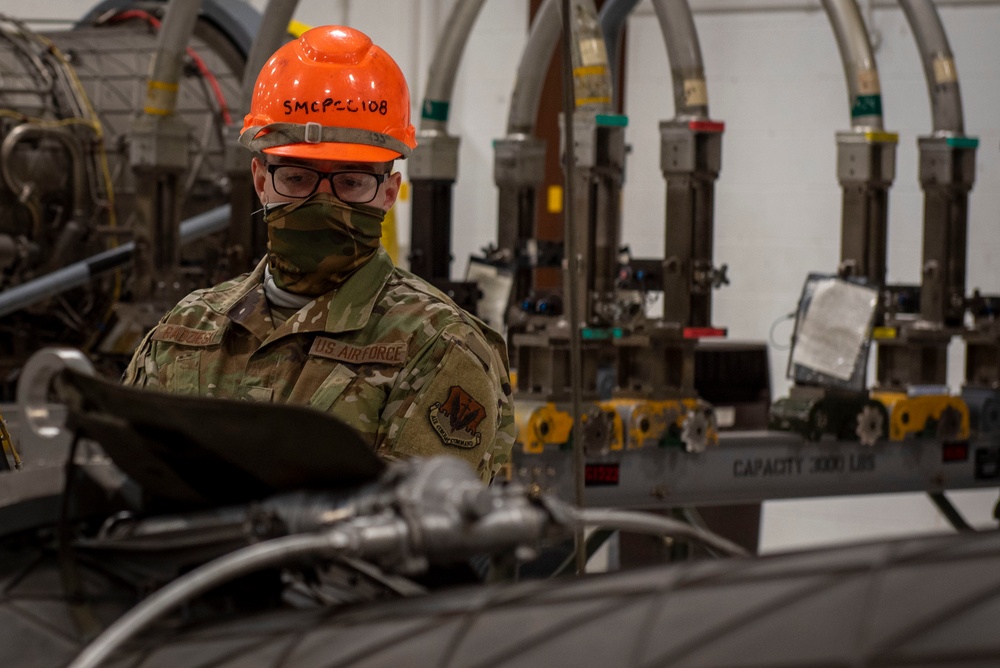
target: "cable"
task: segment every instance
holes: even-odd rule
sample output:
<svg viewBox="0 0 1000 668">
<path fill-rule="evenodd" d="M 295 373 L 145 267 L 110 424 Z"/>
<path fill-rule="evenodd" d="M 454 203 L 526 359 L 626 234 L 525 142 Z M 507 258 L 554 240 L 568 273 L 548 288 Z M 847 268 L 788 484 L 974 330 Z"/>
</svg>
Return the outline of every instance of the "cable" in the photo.
<svg viewBox="0 0 1000 668">
<path fill-rule="evenodd" d="M 615 529 L 632 532 L 683 538 L 729 556 L 749 556 L 748 552 L 742 547 L 714 533 L 687 524 L 677 520 L 639 512 L 608 509 L 578 509 L 567 506 L 566 510 L 574 522 L 582 526 L 596 526 L 607 529 Z"/>
<path fill-rule="evenodd" d="M 786 351 L 790 349 L 792 345 L 779 344 L 774 337 L 774 332 L 778 325 L 786 320 L 793 319 L 796 317 L 796 313 L 792 312 L 779 317 L 772 324 L 769 330 L 769 334 L 768 336 L 770 344 L 778 351 Z"/>
<path fill-rule="evenodd" d="M 969 524 L 954 505 L 953 505 L 944 492 L 928 492 L 928 496 L 938 510 L 948 521 L 953 528 L 960 532 L 974 532 L 977 530 Z"/>
<path fill-rule="evenodd" d="M 130 639 L 146 628 L 159 617 L 175 607 L 226 582 L 252 572 L 305 556 L 334 553 L 350 547 L 350 540 L 346 534 L 338 530 L 318 534 L 298 535 L 279 538 L 253 545 L 217 559 L 193 570 L 159 590 L 113 623 L 82 651 L 68 668 L 96 668 Z"/>
<path fill-rule="evenodd" d="M 279 565 L 302 557 L 319 555 L 324 557 L 349 556 L 344 553 L 398 553 L 398 540 L 402 535 L 383 526 L 381 531 L 356 533 L 345 527 L 339 527 L 317 534 L 301 534 L 274 539 L 238 550 L 201 566 L 165 586 L 109 626 L 70 664 L 69 668 L 95 668 L 131 639 L 168 611 L 226 582 L 261 569 Z M 671 519 L 638 512 L 595 509 L 579 509 L 553 498 L 546 498 L 544 525 L 556 524 L 579 531 L 588 526 L 683 538 L 729 556 L 747 556 L 747 552 L 741 547 L 708 531 Z M 530 525 L 531 533 L 544 527 L 522 522 L 517 523 L 522 529 Z M 520 542 L 525 537 L 516 538 L 508 532 L 500 531 L 499 535 Z M 490 532 L 485 532 L 482 539 L 491 538 Z"/>
</svg>

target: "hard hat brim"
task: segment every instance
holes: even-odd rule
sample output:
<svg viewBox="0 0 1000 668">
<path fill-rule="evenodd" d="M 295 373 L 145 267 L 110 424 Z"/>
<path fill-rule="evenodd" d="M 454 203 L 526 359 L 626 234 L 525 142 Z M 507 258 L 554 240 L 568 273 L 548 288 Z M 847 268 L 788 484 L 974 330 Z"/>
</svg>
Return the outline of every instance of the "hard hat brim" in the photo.
<svg viewBox="0 0 1000 668">
<path fill-rule="evenodd" d="M 359 144 L 324 142 L 320 143 L 308 143 L 302 142 L 266 148 L 263 152 L 270 155 L 274 155 L 312 160 L 323 160 L 349 162 L 387 162 L 399 159 L 403 156 L 399 152 L 388 149 Z"/>
</svg>

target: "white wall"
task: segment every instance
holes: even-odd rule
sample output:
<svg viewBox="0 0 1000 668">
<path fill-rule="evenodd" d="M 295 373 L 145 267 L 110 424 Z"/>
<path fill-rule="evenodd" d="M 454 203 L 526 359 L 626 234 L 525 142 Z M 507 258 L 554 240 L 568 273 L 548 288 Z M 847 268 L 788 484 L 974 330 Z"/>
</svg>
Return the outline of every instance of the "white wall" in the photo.
<svg viewBox="0 0 1000 668">
<path fill-rule="evenodd" d="M 722 170 L 716 189 L 716 263 L 728 263 L 731 285 L 715 293 L 714 321 L 737 339 L 768 340 L 773 323 L 793 309 L 808 271 L 833 271 L 839 259 L 840 191 L 835 172 L 835 131 L 850 129 L 847 93 L 839 52 L 823 11 L 746 11 L 761 2 L 744 0 L 739 12 L 694 14 L 707 74 L 711 117 L 725 122 Z M 516 67 L 526 38 L 528 0 L 488 0 L 470 36 L 452 99 L 450 133 L 461 137 L 460 172 L 454 200 L 453 277 L 463 276 L 467 258 L 496 237 L 496 191 L 492 178 L 492 140 L 503 136 Z M 970 197 L 968 286 L 1000 294 L 1000 47 L 1000 4 L 969 3 L 940 8 L 961 81 L 967 134 L 980 138 L 976 185 Z M 876 8 L 870 16 L 881 39 L 875 54 L 881 77 L 886 130 L 898 132 L 897 177 L 890 195 L 888 278 L 892 283 L 920 281 L 922 198 L 917 178 L 916 140 L 931 129 L 927 88 L 912 35 L 900 9 Z M 663 251 L 664 186 L 658 163 L 658 122 L 673 117 L 669 64 L 657 23 L 648 1 L 640 4 L 629 20 L 626 112 L 630 119 L 626 140 L 632 145 L 623 200 L 624 240 L 645 255 Z M 923 495 L 892 496 L 767 503 L 762 540 L 766 550 L 947 528 Z M 436 39 L 454 0 L 301 0 L 295 18 L 310 25 L 344 21 L 367 32 L 397 59 L 410 80 L 415 121 Z M 77 18 L 89 5 L 70 0 L 36 3 L 29 17 L 12 0 L 0 0 L 0 11 L 20 18 L 51 17 Z M 974 522 L 988 526 L 996 493 L 970 492 L 952 495 Z M 776 397 L 787 391 L 784 349 L 771 346 L 773 389 Z M 956 389 L 961 379 L 962 347 L 954 345 L 951 380 Z M 399 204 L 401 242 L 406 243 L 408 202 Z M 776 327 L 777 344 L 787 343 L 788 323 Z M 266 0 L 251 2 L 261 10 Z"/>
</svg>

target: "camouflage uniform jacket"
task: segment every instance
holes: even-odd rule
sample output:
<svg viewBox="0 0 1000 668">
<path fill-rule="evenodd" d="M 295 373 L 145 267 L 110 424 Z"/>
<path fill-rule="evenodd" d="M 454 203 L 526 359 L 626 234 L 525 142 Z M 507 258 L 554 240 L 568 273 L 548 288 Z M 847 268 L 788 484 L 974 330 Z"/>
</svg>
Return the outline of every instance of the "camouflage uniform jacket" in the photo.
<svg viewBox="0 0 1000 668">
<path fill-rule="evenodd" d="M 124 376 L 125 384 L 184 394 L 305 405 L 327 412 L 355 428 L 383 460 L 448 453 L 469 461 L 484 480 L 489 480 L 509 457 L 515 432 L 506 347 L 501 336 L 459 308 L 442 293 L 415 276 L 396 267 L 382 248 L 373 259 L 352 275 L 341 287 L 312 301 L 275 328 L 263 288 L 264 260 L 254 271 L 210 289 L 195 291 L 173 308 L 141 342 Z"/>
</svg>

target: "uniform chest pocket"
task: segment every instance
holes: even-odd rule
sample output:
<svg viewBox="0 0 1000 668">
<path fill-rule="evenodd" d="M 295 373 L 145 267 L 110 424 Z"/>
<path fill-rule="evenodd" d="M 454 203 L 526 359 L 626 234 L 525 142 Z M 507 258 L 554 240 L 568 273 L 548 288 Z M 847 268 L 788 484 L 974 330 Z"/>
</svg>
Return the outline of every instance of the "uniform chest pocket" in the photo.
<svg viewBox="0 0 1000 668">
<path fill-rule="evenodd" d="M 343 365 L 337 365 L 318 386 L 309 399 L 309 406 L 326 413 L 336 400 L 340 397 L 356 376 L 355 372 Z"/>
<path fill-rule="evenodd" d="M 177 354 L 173 361 L 163 368 L 165 386 L 175 393 L 189 395 L 200 395 L 201 375 L 200 363 L 201 357 L 201 351 L 196 350 Z"/>
</svg>

